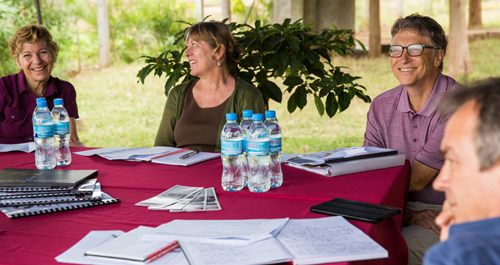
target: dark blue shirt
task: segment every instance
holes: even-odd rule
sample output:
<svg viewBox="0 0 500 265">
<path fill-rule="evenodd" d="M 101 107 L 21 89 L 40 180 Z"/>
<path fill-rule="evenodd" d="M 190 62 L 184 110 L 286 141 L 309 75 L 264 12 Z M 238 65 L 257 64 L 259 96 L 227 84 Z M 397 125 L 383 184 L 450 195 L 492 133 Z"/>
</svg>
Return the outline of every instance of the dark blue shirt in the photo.
<svg viewBox="0 0 500 265">
<path fill-rule="evenodd" d="M 423 265 L 446 264 L 500 264 L 500 218 L 493 218 L 474 222 L 452 225 L 450 228 L 448 240 L 436 244 L 426 252 Z"/>
</svg>

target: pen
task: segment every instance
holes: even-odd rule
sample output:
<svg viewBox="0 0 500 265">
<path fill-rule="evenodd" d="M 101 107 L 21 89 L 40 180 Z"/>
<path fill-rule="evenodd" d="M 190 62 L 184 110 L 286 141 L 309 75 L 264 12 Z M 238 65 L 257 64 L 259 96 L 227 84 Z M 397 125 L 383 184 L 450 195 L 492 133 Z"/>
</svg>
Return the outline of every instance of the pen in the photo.
<svg viewBox="0 0 500 265">
<path fill-rule="evenodd" d="M 147 256 L 147 263 L 149 263 L 161 257 L 179 247 L 179 245 L 178 241 L 174 241 L 168 245 L 164 247 L 158 251 Z"/>
<path fill-rule="evenodd" d="M 189 150 L 189 148 L 184 148 L 182 149 L 170 152 L 156 156 L 152 157 L 151 160 L 166 156 L 172 155 L 175 154 Z"/>
<path fill-rule="evenodd" d="M 181 156 L 178 158 L 183 159 L 184 159 L 196 154 L 200 152 L 199 150 L 196 150 L 192 152 Z"/>
</svg>

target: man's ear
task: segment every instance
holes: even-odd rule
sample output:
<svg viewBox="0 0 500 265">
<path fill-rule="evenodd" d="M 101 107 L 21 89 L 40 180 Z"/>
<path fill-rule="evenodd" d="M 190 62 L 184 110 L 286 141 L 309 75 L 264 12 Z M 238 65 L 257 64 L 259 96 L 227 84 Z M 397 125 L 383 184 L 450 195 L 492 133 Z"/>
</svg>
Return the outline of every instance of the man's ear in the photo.
<svg viewBox="0 0 500 265">
<path fill-rule="evenodd" d="M 437 68 L 441 65 L 444 59 L 444 50 L 440 49 L 439 49 L 434 57 L 434 66 Z"/>
</svg>

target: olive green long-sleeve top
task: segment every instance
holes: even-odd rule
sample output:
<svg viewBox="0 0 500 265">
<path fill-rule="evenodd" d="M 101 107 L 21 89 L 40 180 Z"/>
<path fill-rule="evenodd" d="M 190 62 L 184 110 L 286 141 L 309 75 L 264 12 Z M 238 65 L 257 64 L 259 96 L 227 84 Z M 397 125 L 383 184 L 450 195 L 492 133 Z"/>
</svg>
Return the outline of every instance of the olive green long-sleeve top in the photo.
<svg viewBox="0 0 500 265">
<path fill-rule="evenodd" d="M 264 113 L 266 109 L 262 95 L 260 91 L 240 78 L 236 78 L 235 88 L 232 94 L 229 98 L 223 115 L 220 122 L 216 142 L 215 152 L 221 152 L 221 143 L 220 136 L 223 128 L 226 122 L 225 115 L 227 113 L 236 113 L 238 117 L 238 124 L 242 119 L 242 110 L 253 110 L 254 113 Z M 174 129 L 178 120 L 182 112 L 184 99 L 186 90 L 189 84 L 194 80 L 180 84 L 173 88 L 169 93 L 165 106 L 162 118 L 156 137 L 154 145 L 157 146 L 170 146 L 174 147 L 177 145 L 174 138 Z"/>
</svg>

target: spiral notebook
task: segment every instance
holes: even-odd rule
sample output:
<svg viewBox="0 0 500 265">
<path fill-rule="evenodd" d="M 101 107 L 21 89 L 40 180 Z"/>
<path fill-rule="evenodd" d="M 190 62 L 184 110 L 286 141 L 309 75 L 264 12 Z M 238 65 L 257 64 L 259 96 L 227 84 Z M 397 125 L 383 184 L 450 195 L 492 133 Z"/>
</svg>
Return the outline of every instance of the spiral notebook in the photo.
<svg viewBox="0 0 500 265">
<path fill-rule="evenodd" d="M 0 190 L 0 199 L 11 199 L 34 198 L 50 197 L 59 196 L 82 195 L 91 194 L 93 193 L 98 179 L 87 179 L 77 186 L 70 190 L 26 190 L 4 191 Z"/>
<path fill-rule="evenodd" d="M 57 194 L 53 196 L 49 197 L 45 197 L 35 198 L 31 197 L 19 198 L 10 198 L 0 199 L 0 206 L 4 206 L 8 207 L 17 206 L 36 205 L 43 204 L 66 203 L 83 202 L 90 201 L 94 202 L 102 200 L 102 195 L 100 182 L 94 185 L 94 191 L 90 194 L 81 195 L 69 194 Z"/>
<path fill-rule="evenodd" d="M 118 203 L 121 201 L 117 198 L 113 198 L 109 195 L 103 192 L 102 195 L 102 200 L 94 202 L 91 201 L 87 202 L 63 203 L 53 204 L 36 205 L 32 205 L 9 207 L 0 207 L 0 211 L 8 217 L 12 219 L 17 218 L 39 215 L 58 212 L 80 209 L 111 204 Z"/>
</svg>

